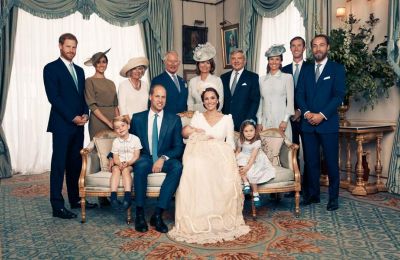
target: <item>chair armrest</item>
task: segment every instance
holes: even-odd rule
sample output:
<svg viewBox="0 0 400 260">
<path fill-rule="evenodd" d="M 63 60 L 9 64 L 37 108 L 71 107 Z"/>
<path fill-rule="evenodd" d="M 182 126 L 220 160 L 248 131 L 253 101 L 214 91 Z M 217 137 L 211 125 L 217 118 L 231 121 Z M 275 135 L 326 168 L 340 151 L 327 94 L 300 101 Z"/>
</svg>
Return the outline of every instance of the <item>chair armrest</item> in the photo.
<svg viewBox="0 0 400 260">
<path fill-rule="evenodd" d="M 285 137 L 284 144 L 281 148 L 280 153 L 280 160 L 281 164 L 284 168 L 288 168 L 292 170 L 294 174 L 295 183 L 300 183 L 300 174 L 299 167 L 297 161 L 297 155 L 299 147 L 300 146 L 291 142 L 286 138 Z"/>
<path fill-rule="evenodd" d="M 79 183 L 79 188 L 84 188 L 85 186 L 85 178 L 87 174 L 93 173 L 92 171 L 91 173 L 92 163 L 92 158 L 91 158 L 94 151 L 95 146 L 93 141 L 91 141 L 86 148 L 83 148 L 80 152 L 82 159 L 82 166 L 81 170 L 78 185 Z"/>
</svg>

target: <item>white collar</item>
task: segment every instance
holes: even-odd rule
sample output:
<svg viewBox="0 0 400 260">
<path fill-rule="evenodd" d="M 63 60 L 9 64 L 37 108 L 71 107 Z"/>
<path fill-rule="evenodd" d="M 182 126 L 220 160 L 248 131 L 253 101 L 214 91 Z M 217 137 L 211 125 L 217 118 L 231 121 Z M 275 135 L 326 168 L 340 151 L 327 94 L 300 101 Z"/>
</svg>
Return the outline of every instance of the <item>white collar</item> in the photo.
<svg viewBox="0 0 400 260">
<path fill-rule="evenodd" d="M 64 63 L 67 67 L 71 65 L 69 64 L 75 64 L 71 61 L 69 61 L 64 58 L 65 57 L 60 56 L 60 58 Z"/>
<path fill-rule="evenodd" d="M 328 58 L 329 57 L 325 57 L 320 63 L 315 62 L 315 67 L 317 67 L 317 64 L 321 64 L 322 67 L 325 66 L 326 62 L 327 64 Z"/>
<path fill-rule="evenodd" d="M 153 118 L 156 113 L 150 108 L 149 111 L 149 118 Z M 160 119 L 163 118 L 164 110 L 163 110 L 159 112 L 158 115 Z"/>
<path fill-rule="evenodd" d="M 120 137 L 117 138 L 119 142 L 123 143 L 124 142 L 129 142 L 131 138 L 131 136 L 132 135 L 128 134 L 128 138 L 127 139 L 123 139 Z"/>
</svg>

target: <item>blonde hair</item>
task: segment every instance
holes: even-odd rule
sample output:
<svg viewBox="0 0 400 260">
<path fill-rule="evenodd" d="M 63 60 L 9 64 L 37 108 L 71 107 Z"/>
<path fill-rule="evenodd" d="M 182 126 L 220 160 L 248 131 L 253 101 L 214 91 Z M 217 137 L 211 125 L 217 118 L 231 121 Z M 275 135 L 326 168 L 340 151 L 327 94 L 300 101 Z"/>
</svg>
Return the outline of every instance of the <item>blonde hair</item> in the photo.
<svg viewBox="0 0 400 260">
<path fill-rule="evenodd" d="M 113 125 L 117 122 L 122 122 L 128 124 L 126 125 L 130 125 L 130 119 L 128 115 L 123 115 L 115 117 L 114 116 L 112 123 L 113 121 Z"/>
</svg>

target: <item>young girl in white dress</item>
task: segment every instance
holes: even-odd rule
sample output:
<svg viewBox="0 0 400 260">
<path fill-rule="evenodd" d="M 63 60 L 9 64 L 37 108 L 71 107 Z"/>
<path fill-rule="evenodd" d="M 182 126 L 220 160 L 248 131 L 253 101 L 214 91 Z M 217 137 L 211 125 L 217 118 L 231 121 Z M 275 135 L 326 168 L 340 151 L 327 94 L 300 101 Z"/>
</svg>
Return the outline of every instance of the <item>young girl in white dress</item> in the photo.
<svg viewBox="0 0 400 260">
<path fill-rule="evenodd" d="M 254 205 L 257 207 L 261 206 L 261 202 L 258 194 L 257 184 L 264 183 L 275 177 L 275 170 L 268 158 L 261 149 L 261 141 L 258 133 L 256 130 L 256 124 L 254 120 L 250 119 L 243 121 L 240 128 L 240 137 L 238 141 L 236 152 L 236 157 L 241 177 L 244 184 L 243 191 L 244 194 L 250 194 L 251 190 L 253 191 L 253 195 Z"/>
<path fill-rule="evenodd" d="M 124 210 L 128 209 L 131 205 L 132 170 L 132 166 L 138 159 L 140 155 L 140 150 L 142 147 L 140 140 L 136 135 L 129 134 L 130 122 L 128 115 L 115 117 L 113 120 L 113 124 L 114 130 L 118 137 L 114 139 L 111 152 L 113 153 L 114 166 L 112 168 L 112 175 L 110 179 L 111 195 L 110 201 L 111 205 L 114 209 L 119 209 L 120 203 L 117 199 L 117 191 L 120 180 L 120 176 L 122 175 L 122 181 L 124 188 L 124 199 L 122 203 L 122 207 Z"/>
</svg>

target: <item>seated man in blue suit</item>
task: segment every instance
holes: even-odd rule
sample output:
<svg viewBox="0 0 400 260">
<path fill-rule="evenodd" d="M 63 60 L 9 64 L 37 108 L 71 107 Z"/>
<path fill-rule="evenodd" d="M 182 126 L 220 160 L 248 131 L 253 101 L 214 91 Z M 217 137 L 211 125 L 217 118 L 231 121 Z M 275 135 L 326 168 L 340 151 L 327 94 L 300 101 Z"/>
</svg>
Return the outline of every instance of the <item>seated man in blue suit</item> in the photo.
<svg viewBox="0 0 400 260">
<path fill-rule="evenodd" d="M 180 64 L 179 56 L 176 51 L 169 51 L 165 54 L 164 59 L 165 71 L 161 74 L 152 79 L 151 86 L 152 87 L 156 85 L 161 85 L 165 88 L 167 95 L 166 105 L 165 106 L 164 111 L 169 112 L 175 114 L 183 112 L 187 110 L 187 106 L 188 92 L 187 86 L 183 78 L 176 74 L 179 68 Z"/>
<path fill-rule="evenodd" d="M 231 114 L 234 122 L 234 130 L 238 132 L 242 122 L 247 119 L 257 120 L 256 116 L 260 100 L 260 95 L 259 78 L 258 74 L 249 71 L 244 68 L 246 63 L 246 58 L 243 51 L 239 49 L 234 49 L 230 54 L 230 59 L 233 70 L 221 75 L 221 79 L 223 83 L 224 93 L 224 101 L 222 110 L 223 114 Z"/>
<path fill-rule="evenodd" d="M 296 101 L 304 117 L 301 127 L 303 133 L 307 176 L 306 177 L 307 184 L 303 204 L 307 205 L 320 202 L 320 146 L 322 146 L 324 159 L 328 167 L 329 189 L 329 200 L 327 206 L 328 212 L 339 209 L 338 201 L 340 180 L 338 162 L 338 141 L 339 121 L 337 108 L 343 100 L 345 93 L 345 71 L 344 66 L 335 62 L 328 60 L 329 42 L 329 38 L 325 35 L 316 35 L 312 41 L 311 45 L 315 63 L 304 68 L 304 74 L 302 79 L 298 82 L 296 94 Z"/>
<path fill-rule="evenodd" d="M 139 137 L 143 147 L 139 160 L 135 163 L 133 168 L 134 176 L 134 187 L 136 198 L 136 210 L 135 229 L 140 232 L 146 232 L 148 228 L 144 215 L 144 207 L 146 198 L 147 182 L 147 175 L 153 173 L 164 172 L 167 174 L 165 179 L 162 184 L 157 206 L 150 220 L 150 224 L 155 227 L 158 232 L 164 233 L 168 232 L 168 228 L 163 221 L 162 216 L 163 211 L 168 208 L 170 201 L 178 186 L 182 171 L 182 164 L 180 160 L 183 153 L 184 147 L 183 140 L 181 135 L 182 125 L 180 117 L 164 110 L 166 103 L 167 96 L 166 89 L 161 85 L 156 85 L 150 88 L 150 109 L 146 111 L 134 114 L 131 121 L 130 132 Z"/>
</svg>

